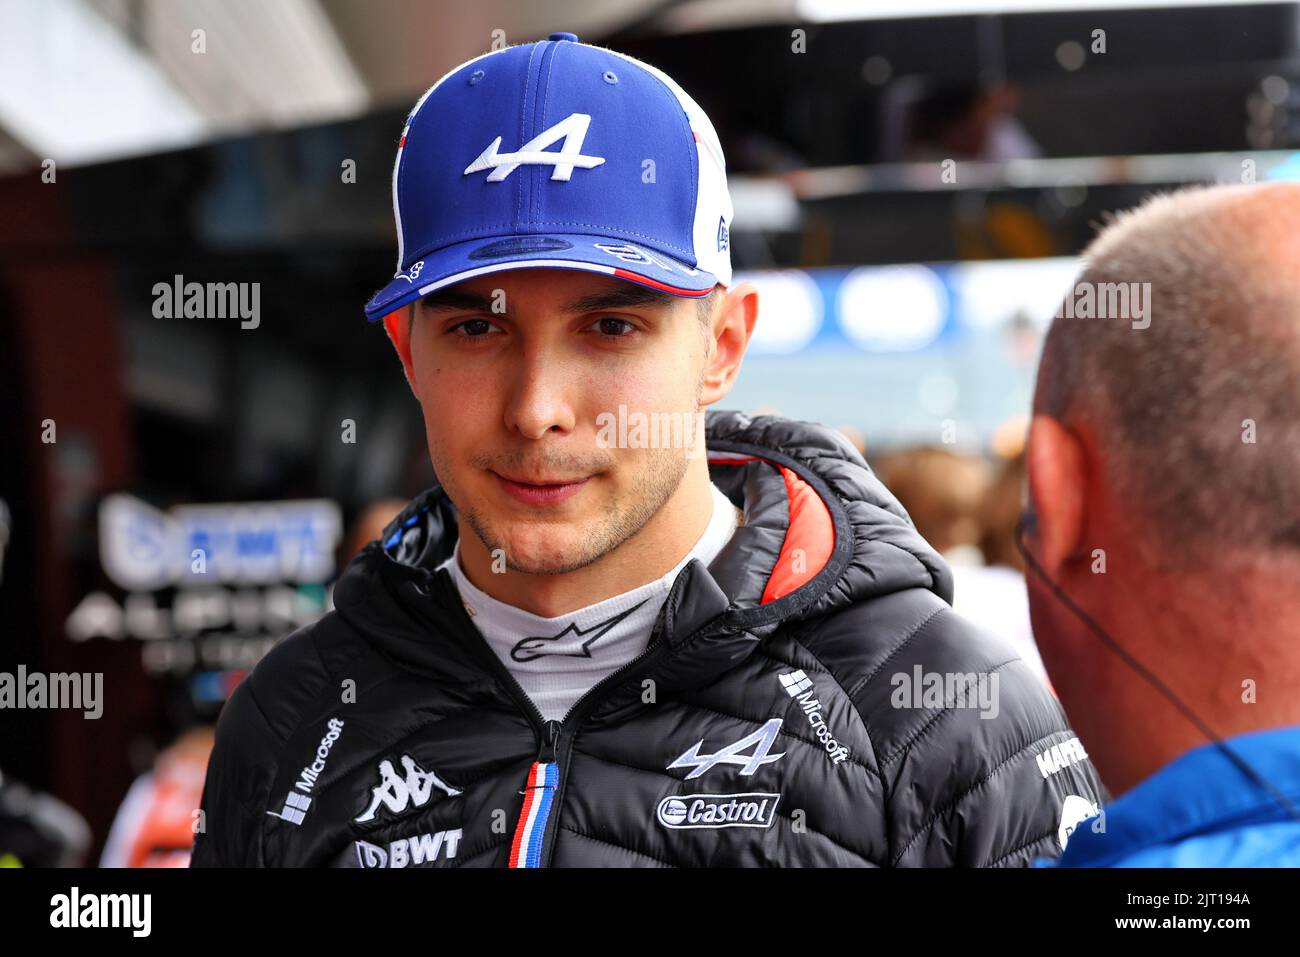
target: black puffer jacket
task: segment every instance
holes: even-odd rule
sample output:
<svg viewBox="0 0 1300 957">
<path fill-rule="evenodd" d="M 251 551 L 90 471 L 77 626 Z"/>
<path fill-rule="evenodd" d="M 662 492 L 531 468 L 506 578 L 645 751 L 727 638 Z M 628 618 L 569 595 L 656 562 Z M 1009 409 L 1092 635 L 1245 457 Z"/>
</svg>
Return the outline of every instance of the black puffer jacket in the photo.
<svg viewBox="0 0 1300 957">
<path fill-rule="evenodd" d="M 694 560 L 676 578 L 645 654 L 592 689 L 561 722 L 545 722 L 476 631 L 447 572 L 431 571 L 449 555 L 457 533 L 452 506 L 437 488 L 422 494 L 346 568 L 334 591 L 335 611 L 278 644 L 239 687 L 222 714 L 203 799 L 205 828 L 195 841 L 194 866 L 1013 866 L 1058 853 L 1063 835 L 1103 794 L 1097 777 L 1051 694 L 1005 644 L 974 629 L 950 609 L 951 574 L 854 450 L 828 428 L 776 418 L 711 412 L 706 429 L 712 479 L 744 512 L 744 524 L 708 569 Z"/>
</svg>

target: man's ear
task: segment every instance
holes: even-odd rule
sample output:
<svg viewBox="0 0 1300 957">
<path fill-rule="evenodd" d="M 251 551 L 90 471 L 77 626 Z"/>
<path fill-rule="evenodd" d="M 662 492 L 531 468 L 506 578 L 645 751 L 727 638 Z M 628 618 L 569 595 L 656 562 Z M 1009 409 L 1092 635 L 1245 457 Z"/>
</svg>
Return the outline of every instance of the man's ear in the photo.
<svg viewBox="0 0 1300 957">
<path fill-rule="evenodd" d="M 758 314 L 758 291 L 751 283 L 742 283 L 726 292 L 712 319 L 708 333 L 713 348 L 706 362 L 702 383 L 701 404 L 706 406 L 718 401 L 729 393 L 739 372 L 744 353 L 753 331 Z"/>
<path fill-rule="evenodd" d="M 419 397 L 411 355 L 410 334 L 413 324 L 408 321 L 408 310 L 413 307 L 407 306 L 386 315 L 382 320 L 386 331 L 403 366 L 408 385 L 418 400 Z"/>
<path fill-rule="evenodd" d="M 1031 533 L 1029 539 L 1036 552 L 1035 556 L 1048 574 L 1057 579 L 1061 568 L 1080 548 L 1086 522 L 1086 457 L 1081 438 L 1054 418 L 1042 414 L 1033 416 L 1027 447 L 1028 488 L 1032 507 L 1036 515 L 1036 534 Z"/>
</svg>

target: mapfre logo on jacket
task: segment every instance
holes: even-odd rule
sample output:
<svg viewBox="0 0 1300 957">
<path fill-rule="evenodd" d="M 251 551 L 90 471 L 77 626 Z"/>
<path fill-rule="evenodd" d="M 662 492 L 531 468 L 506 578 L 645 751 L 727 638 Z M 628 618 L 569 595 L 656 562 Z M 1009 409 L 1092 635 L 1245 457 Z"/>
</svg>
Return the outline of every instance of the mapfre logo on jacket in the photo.
<svg viewBox="0 0 1300 957">
<path fill-rule="evenodd" d="M 442 565 L 456 542 L 455 510 L 438 487 L 419 496 L 350 564 L 334 588 L 335 611 L 278 644 L 239 687 L 222 715 L 203 799 L 209 829 L 195 841 L 195 866 L 493 867 L 598 866 L 1018 866 L 1059 853 L 1062 809 L 1103 801 L 1101 784 L 1050 693 L 1007 645 L 970 627 L 950 609 L 951 574 L 854 450 L 833 430 L 777 418 L 711 412 L 705 421 L 710 478 L 748 517 L 710 569 L 691 561 L 674 582 L 647 652 L 599 684 L 558 723 L 544 722 L 474 627 Z M 998 688 L 999 708 L 979 710 L 940 697 L 892 695 L 891 677 L 919 671 Z M 300 824 L 276 816 L 304 766 L 320 758 L 321 721 L 337 716 L 346 729 L 329 750 Z M 347 678 L 360 690 L 354 703 L 337 706 L 337 688 Z"/>
</svg>

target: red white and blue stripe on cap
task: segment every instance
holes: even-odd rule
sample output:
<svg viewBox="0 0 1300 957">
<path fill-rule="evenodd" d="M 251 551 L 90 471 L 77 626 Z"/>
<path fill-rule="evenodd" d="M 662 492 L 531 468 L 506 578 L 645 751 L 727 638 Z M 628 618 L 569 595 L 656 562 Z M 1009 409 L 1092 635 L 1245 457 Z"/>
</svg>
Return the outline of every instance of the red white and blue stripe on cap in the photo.
<svg viewBox="0 0 1300 957">
<path fill-rule="evenodd" d="M 729 234 L 733 211 L 726 183 L 725 160 L 713 126 L 694 100 L 660 70 L 620 53 L 577 42 L 573 34 L 552 34 L 550 39 L 482 54 L 448 72 L 419 99 L 405 123 L 393 169 L 392 188 L 398 239 L 398 272 L 366 305 L 366 316 L 373 321 L 438 288 L 502 270 L 545 267 L 585 270 L 640 283 L 680 296 L 700 297 L 731 281 Z"/>
</svg>

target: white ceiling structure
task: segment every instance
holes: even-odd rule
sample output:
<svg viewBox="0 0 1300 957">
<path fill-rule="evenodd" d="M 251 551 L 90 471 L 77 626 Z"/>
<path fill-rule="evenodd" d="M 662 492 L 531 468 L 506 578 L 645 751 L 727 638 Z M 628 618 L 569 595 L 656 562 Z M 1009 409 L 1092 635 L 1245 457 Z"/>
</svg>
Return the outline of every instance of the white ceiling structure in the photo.
<svg viewBox="0 0 1300 957">
<path fill-rule="evenodd" d="M 655 30 L 673 33 L 779 23 L 796 24 L 845 20 L 1070 9 L 1244 3 L 1249 0 L 598 0 L 245 0 L 0 0 L 0 172 L 33 169 L 47 159 L 71 167 L 185 146 L 224 136 L 345 119 L 379 108 L 408 104 L 449 68 L 499 42 L 523 43 L 561 29 L 595 40 L 629 24 L 652 23 Z"/>
<path fill-rule="evenodd" d="M 598 36 L 655 8 L 662 0 L 539 0 L 480 0 L 476 2 L 403 0 L 0 0 L 0 171 L 21 171 L 51 159 L 61 166 L 75 166 L 186 146 L 223 136 L 345 119 L 381 106 L 410 102 L 448 68 L 492 47 L 497 30 L 506 43 L 526 42 L 559 29 Z"/>
</svg>

